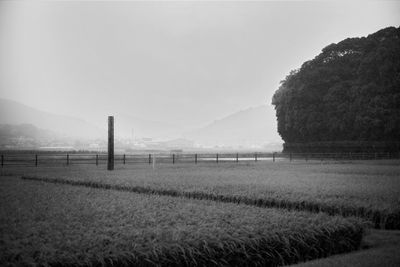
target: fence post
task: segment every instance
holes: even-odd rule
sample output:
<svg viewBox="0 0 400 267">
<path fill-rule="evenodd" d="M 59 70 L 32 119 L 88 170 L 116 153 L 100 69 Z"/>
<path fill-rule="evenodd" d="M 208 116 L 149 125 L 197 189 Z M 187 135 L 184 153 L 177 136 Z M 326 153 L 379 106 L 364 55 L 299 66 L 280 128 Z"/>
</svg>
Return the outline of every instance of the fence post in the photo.
<svg viewBox="0 0 400 267">
<path fill-rule="evenodd" d="M 69 155 L 68 153 L 66 159 L 67 163 L 66 163 L 68 167 L 69 163 Z"/>
<path fill-rule="evenodd" d="M 255 162 L 257 162 L 257 153 L 255 153 Z"/>
<path fill-rule="evenodd" d="M 236 163 L 238 163 L 239 159 L 239 154 L 237 152 L 236 157 Z"/>
<path fill-rule="evenodd" d="M 112 116 L 108 116 L 108 153 L 107 170 L 114 170 L 114 117 Z"/>
<path fill-rule="evenodd" d="M 126 156 L 127 155 L 123 154 L 123 162 L 124 166 L 126 162 Z"/>
<path fill-rule="evenodd" d="M 175 164 L 175 154 L 171 155 L 173 156 L 172 160 L 173 158 L 173 162 L 171 163 Z"/>
<path fill-rule="evenodd" d="M 98 166 L 98 154 L 96 154 L 96 166 Z"/>
<path fill-rule="evenodd" d="M 1 167 L 5 166 L 4 165 L 4 155 L 1 155 Z"/>
<path fill-rule="evenodd" d="M 308 153 L 306 153 L 305 156 L 305 160 L 307 163 L 308 159 Z"/>
<path fill-rule="evenodd" d="M 152 160 L 151 155 L 152 154 L 149 154 L 148 159 L 148 164 L 150 165 Z"/>
<path fill-rule="evenodd" d="M 290 155 L 290 163 L 292 160 L 292 153 L 290 153 L 289 157 Z"/>
<path fill-rule="evenodd" d="M 218 152 L 216 155 L 216 163 L 218 163 L 219 159 Z"/>
<path fill-rule="evenodd" d="M 273 161 L 274 163 L 275 161 L 275 152 L 272 153 Z"/>
<path fill-rule="evenodd" d="M 35 158 L 35 165 L 37 168 L 38 164 L 38 156 L 36 153 Z"/>
<path fill-rule="evenodd" d="M 197 152 L 195 155 L 195 164 L 197 164 Z"/>
</svg>

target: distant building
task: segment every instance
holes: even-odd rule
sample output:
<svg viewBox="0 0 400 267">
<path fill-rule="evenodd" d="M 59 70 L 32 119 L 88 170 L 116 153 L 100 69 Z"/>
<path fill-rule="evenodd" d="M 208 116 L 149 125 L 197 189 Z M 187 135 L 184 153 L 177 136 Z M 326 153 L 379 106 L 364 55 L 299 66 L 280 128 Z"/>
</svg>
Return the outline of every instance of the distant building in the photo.
<svg viewBox="0 0 400 267">
<path fill-rule="evenodd" d="M 75 150 L 75 148 L 71 146 L 45 146 L 37 148 L 40 150 L 47 151 L 71 151 Z"/>
<path fill-rule="evenodd" d="M 179 154 L 183 153 L 183 150 L 181 149 L 172 149 L 171 151 L 170 149 L 170 154 Z"/>
<path fill-rule="evenodd" d="M 183 138 L 179 138 L 177 139 L 176 139 L 164 142 L 164 145 L 168 148 L 175 150 L 181 150 L 185 148 L 193 148 L 194 146 L 194 141 L 188 140 Z"/>
</svg>

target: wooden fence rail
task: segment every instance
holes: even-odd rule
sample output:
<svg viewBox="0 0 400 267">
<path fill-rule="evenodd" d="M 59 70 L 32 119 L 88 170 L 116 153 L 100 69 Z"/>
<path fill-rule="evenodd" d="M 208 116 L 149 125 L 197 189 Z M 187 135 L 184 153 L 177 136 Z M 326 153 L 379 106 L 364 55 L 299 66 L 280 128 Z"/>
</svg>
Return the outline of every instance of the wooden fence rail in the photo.
<svg viewBox="0 0 400 267">
<path fill-rule="evenodd" d="M 186 153 L 170 154 L 166 153 L 150 154 L 128 154 L 114 155 L 114 163 L 126 165 L 131 164 L 138 164 L 142 163 L 151 165 L 156 160 L 157 164 L 180 164 L 219 163 L 230 162 L 234 163 L 245 162 L 261 162 L 265 161 L 276 162 L 280 162 L 284 161 L 291 162 L 302 161 L 306 162 L 313 161 L 342 161 L 365 160 L 400 159 L 400 153 L 386 153 L 381 152 L 371 153 L 276 153 L 278 152 L 268 153 L 254 152 L 252 153 Z M 103 153 L 96 154 L 94 153 L 53 153 L 3 153 L 1 156 L 1 168 L 8 166 L 67 166 L 81 164 L 92 164 L 97 166 L 107 164 L 108 159 L 107 154 Z"/>
</svg>

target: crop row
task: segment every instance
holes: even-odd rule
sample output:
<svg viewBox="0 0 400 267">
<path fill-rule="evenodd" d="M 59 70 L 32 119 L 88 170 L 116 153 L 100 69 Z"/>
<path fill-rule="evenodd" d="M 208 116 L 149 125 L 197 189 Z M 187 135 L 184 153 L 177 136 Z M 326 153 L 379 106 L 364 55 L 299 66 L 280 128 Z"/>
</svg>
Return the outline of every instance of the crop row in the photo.
<svg viewBox="0 0 400 267">
<path fill-rule="evenodd" d="M 373 223 L 375 228 L 396 229 L 400 229 L 400 210 L 389 212 L 385 210 L 371 209 L 367 207 L 354 205 L 354 203 L 345 203 L 338 205 L 334 203 L 305 200 L 295 200 L 283 198 L 276 195 L 269 197 L 258 198 L 253 196 L 228 194 L 230 193 L 218 193 L 203 191 L 192 191 L 179 190 L 168 188 L 160 188 L 149 186 L 143 186 L 118 183 L 110 183 L 100 182 L 93 180 L 68 179 L 62 178 L 39 177 L 33 176 L 22 176 L 22 179 L 29 180 L 34 180 L 48 182 L 90 187 L 94 188 L 111 189 L 122 191 L 126 191 L 138 193 L 164 195 L 164 196 L 183 197 L 193 199 L 208 200 L 224 202 L 251 205 L 259 207 L 280 208 L 290 210 L 307 211 L 316 213 L 323 212 L 330 215 L 353 216 L 360 217 L 368 220 Z"/>
<path fill-rule="evenodd" d="M 380 161 L 378 162 L 363 162 L 324 164 L 312 164 L 286 163 L 278 162 L 274 164 L 246 164 L 200 165 L 196 166 L 180 165 L 160 165 L 153 169 L 146 165 L 118 168 L 114 171 L 108 172 L 103 168 L 76 166 L 68 168 L 49 168 L 43 167 L 33 168 L 9 168 L 2 172 L 20 176 L 81 181 L 99 184 L 114 185 L 157 194 L 182 195 L 205 199 L 216 199 L 228 202 L 240 202 L 254 205 L 313 211 L 323 211 L 330 214 L 353 215 L 369 219 L 378 228 L 399 229 L 400 219 L 400 173 L 400 166 L 397 161 Z"/>
<path fill-rule="evenodd" d="M 3 177 L 0 181 L 0 265 L 79 265 L 92 266 L 96 265 L 143 266 L 177 265 L 182 266 L 273 266 L 293 263 L 350 251 L 359 248 L 363 233 L 363 223 L 355 218 L 345 218 L 320 214 L 254 207 L 209 201 L 202 201 L 153 195 L 137 194 L 112 190 L 94 190 L 90 187 L 60 185 Z"/>
</svg>

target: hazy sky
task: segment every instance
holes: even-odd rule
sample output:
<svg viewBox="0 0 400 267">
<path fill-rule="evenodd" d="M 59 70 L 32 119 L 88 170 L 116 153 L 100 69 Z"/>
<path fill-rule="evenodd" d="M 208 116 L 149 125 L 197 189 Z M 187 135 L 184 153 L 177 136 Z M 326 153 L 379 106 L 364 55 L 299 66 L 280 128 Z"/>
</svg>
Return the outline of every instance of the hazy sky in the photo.
<svg viewBox="0 0 400 267">
<path fill-rule="evenodd" d="M 323 47 L 348 37 L 365 36 L 387 26 L 400 26 L 400 1 L 395 1 L 245 2 L 87 2 L 13 2 L 1 1 L 0 6 L 0 97 L 11 99 L 48 111 L 81 117 L 93 121 L 103 121 L 107 114 L 125 113 L 142 118 L 168 122 L 178 125 L 198 126 L 246 108 L 270 103 L 273 94 L 282 79 L 293 69 L 300 67 L 303 62 L 316 56 Z"/>
</svg>

